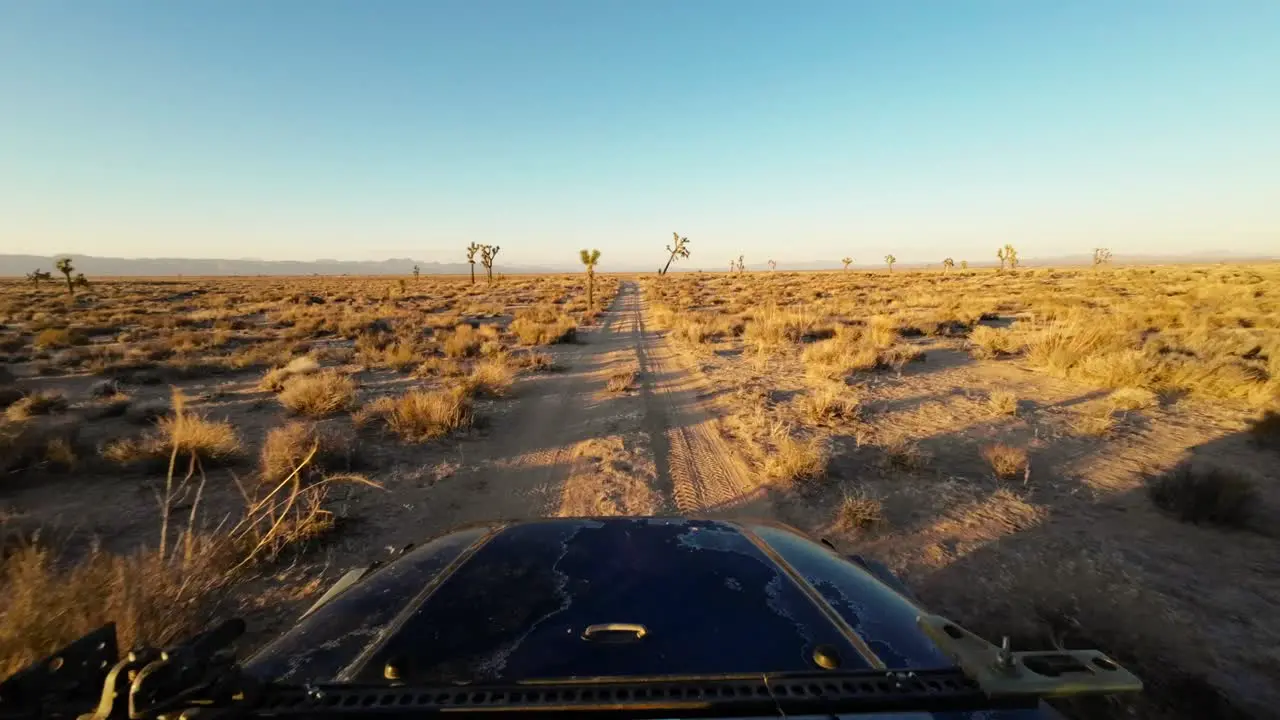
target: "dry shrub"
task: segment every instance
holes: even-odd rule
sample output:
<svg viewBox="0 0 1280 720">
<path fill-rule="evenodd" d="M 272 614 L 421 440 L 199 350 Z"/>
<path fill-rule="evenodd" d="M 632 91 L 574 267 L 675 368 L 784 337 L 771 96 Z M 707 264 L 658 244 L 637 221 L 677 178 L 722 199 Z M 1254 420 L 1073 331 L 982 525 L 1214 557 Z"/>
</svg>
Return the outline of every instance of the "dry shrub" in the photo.
<svg viewBox="0 0 1280 720">
<path fill-rule="evenodd" d="M 626 392 L 632 388 L 637 378 L 637 371 L 633 368 L 626 368 L 612 373 L 609 378 L 606 387 L 609 392 L 618 393 Z"/>
<path fill-rule="evenodd" d="M 73 421 L 48 424 L 20 423 L 0 423 L 0 472 L 15 472 L 32 469 L 73 470 L 79 462 L 76 451 L 80 427 Z"/>
<path fill-rule="evenodd" d="M 574 341 L 577 324 L 572 317 L 562 313 L 557 314 L 548 319 L 546 311 L 529 314 L 519 314 L 508 327 L 522 345 L 545 345 Z"/>
<path fill-rule="evenodd" d="M 457 326 L 453 332 L 443 338 L 442 347 L 446 356 L 450 358 L 456 358 L 471 357 L 477 354 L 483 340 L 471 325 L 463 324 Z"/>
<path fill-rule="evenodd" d="M 425 358 L 415 369 L 413 375 L 417 377 L 454 377 L 463 375 L 465 371 L 464 365 L 455 359 L 445 357 L 434 356 Z"/>
<path fill-rule="evenodd" d="M 355 383 L 351 378 L 336 371 L 330 370 L 313 375 L 291 378 L 278 397 L 280 403 L 293 412 L 316 417 L 322 417 L 349 409 L 355 401 L 356 389 Z"/>
<path fill-rule="evenodd" d="M 217 592 L 227 581 L 216 541 L 208 537 L 193 537 L 180 557 L 166 558 L 153 551 L 120 556 L 97 550 L 74 564 L 61 564 L 47 547 L 24 546 L 8 557 L 0 568 L 0 675 L 5 677 L 108 622 L 115 622 L 121 649 L 146 643 L 162 645 L 197 631 L 206 622 Z"/>
<path fill-rule="evenodd" d="M 139 437 L 120 439 L 107 443 L 100 453 L 105 459 L 122 465 L 147 464 L 156 467 L 168 464 L 175 453 L 185 456 L 193 455 L 206 465 L 233 461 L 240 456 L 241 443 L 233 425 L 226 421 L 213 421 L 187 409 L 185 396 L 175 390 L 172 403 L 173 413 L 158 420 L 155 429 Z"/>
<path fill-rule="evenodd" d="M 1255 444 L 1260 447 L 1275 450 L 1280 450 L 1280 413 L 1273 411 L 1266 411 L 1262 417 L 1251 422 L 1249 432 Z"/>
<path fill-rule="evenodd" d="M 364 425 L 375 420 L 381 421 L 388 430 L 407 442 L 419 442 L 444 436 L 450 432 L 469 427 L 473 420 L 471 403 L 465 388 L 460 388 L 444 391 L 413 390 L 398 397 L 383 397 L 368 404 L 353 418 L 358 425 Z"/>
<path fill-rule="evenodd" d="M 306 470 L 308 475 L 350 470 L 355 462 L 357 447 L 353 437 L 333 429 L 302 421 L 293 421 L 269 431 L 260 452 L 260 477 L 262 481 L 275 484 L 284 479 L 310 457 Z"/>
<path fill-rule="evenodd" d="M 335 530 L 339 519 L 334 512 L 326 508 L 331 489 L 338 484 L 355 484 L 378 488 L 382 487 L 360 475 L 342 475 L 328 476 L 311 483 L 303 479 L 316 453 L 314 449 L 299 462 L 298 466 L 279 482 L 263 484 L 252 490 L 241 488 L 246 508 L 245 516 L 228 534 L 240 558 L 234 569 L 259 562 L 276 560 L 285 550 L 302 550 L 309 544 Z"/>
<path fill-rule="evenodd" d="M 1104 413 L 1079 414 L 1072 423 L 1072 429 L 1079 436 L 1104 437 L 1114 429 L 1115 419 L 1109 411 Z"/>
<path fill-rule="evenodd" d="M 804 350 L 802 357 L 809 374 L 820 378 L 841 379 L 853 372 L 877 369 L 883 366 L 880 351 L 874 344 L 864 341 L 861 335 L 855 330 L 842 326 L 837 331 L 835 337 L 814 343 Z"/>
<path fill-rule="evenodd" d="M 1154 406 L 1158 400 L 1157 395 L 1153 392 L 1144 388 L 1126 387 L 1115 391 L 1108 397 L 1108 404 L 1113 410 L 1122 411 L 1134 411 Z"/>
<path fill-rule="evenodd" d="M 1013 392 L 1007 391 L 994 391 L 988 395 L 988 406 L 993 413 L 1000 415 L 1016 415 L 1018 408 L 1018 398 Z"/>
<path fill-rule="evenodd" d="M 482 361 L 476 364 L 464 382 L 467 393 L 474 395 L 482 395 L 492 397 L 502 397 L 508 393 L 514 381 L 514 373 L 502 357 Z"/>
<path fill-rule="evenodd" d="M 1258 496 L 1255 482 L 1249 477 L 1230 469 L 1185 462 L 1173 470 L 1151 480 L 1148 484 L 1148 493 L 1154 504 L 1184 522 L 1205 523 L 1229 527 L 1242 528 L 1249 524 Z"/>
<path fill-rule="evenodd" d="M 998 443 L 982 448 L 982 457 L 988 462 L 997 478 L 1002 479 L 1012 479 L 1025 476 L 1028 466 L 1028 456 L 1026 450 L 1001 443 Z"/>
<path fill-rule="evenodd" d="M 65 328 L 60 329 L 50 328 L 40 332 L 33 341 L 33 345 L 39 349 L 51 349 L 85 345 L 89 343 L 89 339 L 77 331 Z"/>
<path fill-rule="evenodd" d="M 846 532 L 861 531 L 872 531 L 882 527 L 886 520 L 884 516 L 883 506 L 880 500 L 859 493 L 844 496 L 837 511 L 836 522 L 838 527 Z"/>
<path fill-rule="evenodd" d="M 69 405 L 65 396 L 59 392 L 39 391 L 25 396 L 6 408 L 5 414 L 7 419 L 14 422 L 19 422 L 35 416 L 65 412 Z"/>
<path fill-rule="evenodd" d="M 889 468 L 909 472 L 922 469 L 927 465 L 929 458 L 928 454 L 920 447 L 919 443 L 912 440 L 903 435 L 894 435 L 881 442 L 880 447 L 884 454 L 885 462 Z"/>
<path fill-rule="evenodd" d="M 774 448 L 765 461 L 765 472 L 773 479 L 785 485 L 793 484 L 798 482 L 819 479 L 825 476 L 829 458 L 828 450 L 825 443 L 817 438 L 805 440 L 794 437 L 786 430 L 778 433 L 774 441 Z"/>
<path fill-rule="evenodd" d="M 980 358 L 991 359 L 1015 354 L 1022 349 L 1022 345 L 1013 331 L 1006 329 L 1000 329 L 979 325 L 971 331 L 969 338 L 972 354 Z"/>
<path fill-rule="evenodd" d="M 317 372 L 320 366 L 317 360 L 309 355 L 295 357 L 284 367 L 274 368 L 266 373 L 259 384 L 260 389 L 272 392 L 279 392 L 283 390 L 287 381 L 292 377 L 311 374 Z"/>
<path fill-rule="evenodd" d="M 860 406 L 858 398 L 844 385 L 833 383 L 821 385 L 798 397 L 794 401 L 802 416 L 812 424 L 821 425 L 830 424 L 840 420 L 851 420 L 857 418 Z"/>
</svg>

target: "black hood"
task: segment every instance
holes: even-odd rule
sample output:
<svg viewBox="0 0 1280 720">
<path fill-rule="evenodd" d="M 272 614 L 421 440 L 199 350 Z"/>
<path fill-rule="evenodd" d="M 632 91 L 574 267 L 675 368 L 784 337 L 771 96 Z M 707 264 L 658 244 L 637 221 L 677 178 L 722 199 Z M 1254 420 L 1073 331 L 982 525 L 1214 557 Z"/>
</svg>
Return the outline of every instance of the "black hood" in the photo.
<svg viewBox="0 0 1280 720">
<path fill-rule="evenodd" d="M 928 669 L 951 667 L 952 663 L 916 629 L 917 607 L 856 564 L 782 525 L 674 518 L 613 518 L 605 519 L 556 519 L 467 527 L 417 547 L 326 601 L 252 659 L 247 668 L 261 677 L 288 682 L 329 682 L 492 683 L 568 678 L 751 674 L 821 670 Z"/>
</svg>

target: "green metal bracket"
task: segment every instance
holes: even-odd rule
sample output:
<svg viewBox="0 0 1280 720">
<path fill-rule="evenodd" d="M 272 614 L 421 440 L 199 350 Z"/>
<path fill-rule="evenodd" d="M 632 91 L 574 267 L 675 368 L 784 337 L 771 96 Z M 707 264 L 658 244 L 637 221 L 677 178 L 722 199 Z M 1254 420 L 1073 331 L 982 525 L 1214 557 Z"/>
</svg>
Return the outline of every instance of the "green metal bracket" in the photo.
<svg viewBox="0 0 1280 720">
<path fill-rule="evenodd" d="M 1042 697 L 1057 697 L 1141 692 L 1143 685 L 1141 680 L 1101 652 L 1094 650 L 1068 650 L 1037 652 L 1011 652 L 1007 637 L 999 648 L 941 616 L 935 615 L 920 615 L 916 621 L 924 633 L 991 697 L 1031 696 Z"/>
</svg>

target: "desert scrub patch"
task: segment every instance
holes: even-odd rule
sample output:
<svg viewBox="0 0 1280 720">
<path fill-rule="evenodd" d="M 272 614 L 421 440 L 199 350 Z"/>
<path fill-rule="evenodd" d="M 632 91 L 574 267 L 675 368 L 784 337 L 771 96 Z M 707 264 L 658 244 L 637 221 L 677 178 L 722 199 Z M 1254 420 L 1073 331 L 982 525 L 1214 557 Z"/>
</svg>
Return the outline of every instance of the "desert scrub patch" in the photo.
<svg viewBox="0 0 1280 720">
<path fill-rule="evenodd" d="M 268 431 L 259 455 L 259 475 L 262 482 L 277 483 L 285 479 L 297 469 L 309 477 L 319 474 L 352 470 L 357 456 L 357 446 L 353 437 L 336 429 L 304 421 L 292 421 Z"/>
<path fill-rule="evenodd" d="M 380 425 L 406 442 L 420 442 L 442 437 L 452 432 L 470 427 L 473 421 L 471 400 L 465 388 L 460 387 L 449 390 L 412 390 L 397 397 L 382 397 L 367 404 L 352 418 L 358 426 Z"/>
<path fill-rule="evenodd" d="M 68 400 L 62 393 L 49 391 L 39 391 L 20 398 L 6 408 L 5 415 L 9 421 L 18 422 L 35 416 L 46 415 L 65 412 L 69 406 Z"/>
<path fill-rule="evenodd" d="M 323 417 L 350 409 L 355 402 L 356 388 L 355 381 L 348 376 L 333 370 L 329 370 L 307 376 L 293 377 L 285 383 L 284 389 L 277 398 L 283 406 L 295 413 L 315 417 Z"/>
<path fill-rule="evenodd" d="M 1258 493 L 1255 481 L 1247 475 L 1227 468 L 1188 462 L 1181 465 L 1168 472 L 1150 479 L 1147 486 L 1149 496 L 1154 504 L 1180 521 L 1198 524 L 1202 523 L 1237 528 L 1248 526 L 1258 499 Z"/>
<path fill-rule="evenodd" d="M 997 443 L 984 447 L 981 452 L 982 456 L 998 479 L 1007 480 L 1025 478 L 1029 465 L 1028 453 L 1025 449 L 1001 443 Z"/>
</svg>

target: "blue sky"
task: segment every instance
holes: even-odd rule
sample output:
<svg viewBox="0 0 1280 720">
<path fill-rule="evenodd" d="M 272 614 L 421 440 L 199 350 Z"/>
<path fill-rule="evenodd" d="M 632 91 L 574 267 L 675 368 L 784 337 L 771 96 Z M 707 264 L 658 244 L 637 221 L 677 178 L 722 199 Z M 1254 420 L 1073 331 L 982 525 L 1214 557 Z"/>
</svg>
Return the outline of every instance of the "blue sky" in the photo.
<svg viewBox="0 0 1280 720">
<path fill-rule="evenodd" d="M 996 245 L 1013 241 L 1025 258 L 1086 252 L 1100 244 L 1128 254 L 1214 250 L 1280 253 L 1280 1 L 836 0 L 829 2 L 730 0 L 456 0 L 217 0 L 80 2 L 0 0 L 0 251 L 142 256 L 457 260 L 469 240 L 499 243 L 508 262 L 570 263 L 581 246 L 602 249 L 602 267 L 657 266 L 673 229 L 692 238 L 693 266 L 717 268 L 742 252 L 750 262 L 828 260 L 851 254 L 861 263 L 894 252 L 901 261 L 993 260 Z"/>
</svg>

